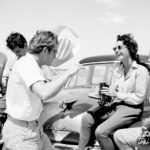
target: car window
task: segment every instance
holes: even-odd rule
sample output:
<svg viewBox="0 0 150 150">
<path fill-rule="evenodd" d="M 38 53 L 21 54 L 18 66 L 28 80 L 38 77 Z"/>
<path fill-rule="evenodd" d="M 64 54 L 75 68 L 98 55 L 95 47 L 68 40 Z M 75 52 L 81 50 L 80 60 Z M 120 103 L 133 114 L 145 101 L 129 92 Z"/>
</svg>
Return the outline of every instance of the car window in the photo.
<svg viewBox="0 0 150 150">
<path fill-rule="evenodd" d="M 67 88 L 72 88 L 78 86 L 82 86 L 86 85 L 87 77 L 87 76 L 89 72 L 89 66 L 85 66 L 84 69 L 79 70 L 79 72 L 73 76 L 72 77 L 69 82 L 67 86 Z"/>
<path fill-rule="evenodd" d="M 103 64 L 95 66 L 94 72 L 92 80 L 92 84 L 95 84 L 93 85 L 100 83 L 101 82 L 105 82 L 109 84 L 111 79 L 112 73 L 112 68 L 113 68 L 111 64 Z"/>
<path fill-rule="evenodd" d="M 89 67 L 85 67 L 84 69 L 80 70 L 77 77 L 76 86 L 86 85 L 86 83 L 89 71 Z"/>
<path fill-rule="evenodd" d="M 105 82 L 109 84 L 111 80 L 112 73 L 113 63 L 108 63 L 110 64 L 106 63 L 108 64 L 96 64 L 86 65 L 85 68 L 86 69 L 82 69 L 76 74 L 71 78 L 66 87 L 68 88 L 81 87 L 81 86 L 84 87 L 96 86 L 97 85 L 101 82 Z"/>
</svg>

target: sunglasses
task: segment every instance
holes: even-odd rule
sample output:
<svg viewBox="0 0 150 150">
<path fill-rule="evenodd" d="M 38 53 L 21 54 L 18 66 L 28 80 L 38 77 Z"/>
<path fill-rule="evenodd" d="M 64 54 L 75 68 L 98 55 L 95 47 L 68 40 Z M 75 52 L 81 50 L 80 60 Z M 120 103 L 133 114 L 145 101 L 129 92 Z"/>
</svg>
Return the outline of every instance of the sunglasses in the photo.
<svg viewBox="0 0 150 150">
<path fill-rule="evenodd" d="M 126 47 L 122 45 L 119 45 L 113 48 L 114 51 L 118 50 L 116 49 L 120 50 Z"/>
<path fill-rule="evenodd" d="M 58 52 L 55 47 L 45 46 L 50 50 L 48 51 L 53 51 L 55 55 L 58 53 Z"/>
</svg>

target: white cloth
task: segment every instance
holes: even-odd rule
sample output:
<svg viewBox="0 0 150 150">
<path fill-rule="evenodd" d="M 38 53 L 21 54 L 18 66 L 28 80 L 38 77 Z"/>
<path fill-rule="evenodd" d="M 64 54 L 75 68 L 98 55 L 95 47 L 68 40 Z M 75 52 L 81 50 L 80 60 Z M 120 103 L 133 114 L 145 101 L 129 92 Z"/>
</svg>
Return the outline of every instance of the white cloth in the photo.
<svg viewBox="0 0 150 150">
<path fill-rule="evenodd" d="M 27 54 L 18 60 L 15 64 L 13 68 L 8 81 L 8 85 L 6 95 L 6 113 L 10 115 L 12 117 L 19 120 L 32 121 L 38 119 L 43 109 L 42 102 L 41 104 L 41 99 L 31 91 L 31 86 L 35 83 L 42 80 L 46 80 L 45 79 L 36 61 L 32 55 L 31 54 Z"/>
<path fill-rule="evenodd" d="M 140 136 L 141 132 L 141 127 L 136 127 L 138 128 L 130 128 L 117 130 L 114 134 L 114 138 L 115 142 L 119 148 L 121 150 L 135 150 L 136 145 L 136 141 L 139 136 Z"/>
<path fill-rule="evenodd" d="M 148 83 L 149 78 L 148 71 L 144 66 L 138 64 L 134 61 L 129 71 L 126 76 L 124 74 L 124 70 L 123 65 L 120 64 L 116 66 L 115 67 L 113 75 L 112 82 L 110 88 L 113 90 L 119 91 L 117 93 L 117 99 L 120 99 L 118 100 L 123 101 L 128 104 L 134 105 L 141 104 L 143 101 L 146 95 L 146 94 Z"/>
<path fill-rule="evenodd" d="M 6 122 L 5 123 L 3 130 L 3 138 L 5 142 L 5 148 L 11 150 L 54 150 L 54 149 L 48 137 L 43 131 L 38 122 L 34 121 L 29 122 L 23 121 L 14 120 L 8 116 L 8 118 Z"/>
</svg>

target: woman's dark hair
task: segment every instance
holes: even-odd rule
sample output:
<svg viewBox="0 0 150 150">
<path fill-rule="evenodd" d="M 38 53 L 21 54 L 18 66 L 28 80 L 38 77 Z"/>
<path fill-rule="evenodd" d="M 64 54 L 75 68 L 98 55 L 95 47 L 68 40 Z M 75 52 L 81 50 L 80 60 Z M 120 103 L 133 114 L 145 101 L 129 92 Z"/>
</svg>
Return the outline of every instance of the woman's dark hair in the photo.
<svg viewBox="0 0 150 150">
<path fill-rule="evenodd" d="M 122 41 L 125 46 L 126 46 L 129 51 L 131 58 L 137 62 L 139 64 L 145 66 L 148 70 L 149 71 L 150 71 L 150 67 L 145 63 L 140 61 L 139 55 L 137 54 L 138 50 L 138 45 L 136 41 L 135 41 L 133 36 L 130 32 L 129 34 L 118 35 L 117 37 L 117 41 Z"/>
<path fill-rule="evenodd" d="M 17 48 L 15 47 L 24 48 L 27 44 L 27 42 L 24 36 L 21 34 L 17 32 L 14 32 L 13 34 L 13 32 L 7 37 L 6 42 L 6 46 L 13 51 L 13 49 Z"/>
<path fill-rule="evenodd" d="M 125 46 L 126 46 L 129 51 L 130 55 L 133 60 L 137 60 L 137 56 L 138 46 L 137 42 L 135 41 L 133 36 L 131 35 L 133 34 L 125 34 L 121 35 L 118 35 L 117 37 L 117 41 L 122 41 Z"/>
<path fill-rule="evenodd" d="M 46 47 L 48 48 L 49 52 L 57 45 L 58 45 L 58 40 L 56 35 L 50 31 L 37 31 L 33 38 L 31 39 L 29 45 L 29 49 L 30 53 L 34 54 L 38 54 L 42 52 L 43 48 Z"/>
</svg>

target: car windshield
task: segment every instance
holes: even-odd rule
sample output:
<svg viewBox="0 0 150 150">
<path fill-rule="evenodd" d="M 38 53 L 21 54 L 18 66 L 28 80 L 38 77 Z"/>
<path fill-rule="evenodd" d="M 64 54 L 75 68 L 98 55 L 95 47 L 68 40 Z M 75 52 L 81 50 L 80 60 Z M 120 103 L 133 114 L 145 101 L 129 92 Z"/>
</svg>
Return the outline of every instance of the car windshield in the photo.
<svg viewBox="0 0 150 150">
<path fill-rule="evenodd" d="M 105 83 L 110 84 L 112 74 L 113 62 L 112 63 L 108 63 L 94 64 L 85 65 L 85 69 L 82 69 L 76 74 L 71 78 L 66 86 L 66 88 L 70 88 L 83 87 L 91 87 L 98 86 L 100 82 L 107 82 Z"/>
</svg>

